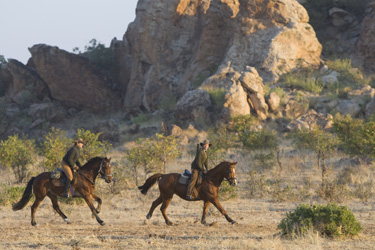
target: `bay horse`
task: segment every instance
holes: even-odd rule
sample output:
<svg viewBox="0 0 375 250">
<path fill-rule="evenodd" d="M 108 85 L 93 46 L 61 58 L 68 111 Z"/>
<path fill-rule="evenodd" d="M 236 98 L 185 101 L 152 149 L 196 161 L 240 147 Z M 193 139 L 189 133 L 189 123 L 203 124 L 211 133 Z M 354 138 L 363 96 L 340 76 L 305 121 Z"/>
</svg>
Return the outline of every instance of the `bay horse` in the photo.
<svg viewBox="0 0 375 250">
<path fill-rule="evenodd" d="M 215 167 L 207 172 L 203 177 L 202 183 L 196 187 L 198 193 L 197 197 L 193 197 L 193 201 L 203 200 L 204 207 L 201 221 L 202 224 L 207 225 L 206 220 L 206 215 L 211 202 L 225 217 L 227 221 L 233 224 L 236 222 L 230 218 L 218 200 L 218 194 L 219 188 L 223 180 L 226 179 L 232 187 L 237 184 L 235 174 L 235 166 L 237 162 L 231 162 L 223 161 Z M 176 173 L 163 174 L 159 173 L 148 178 L 143 185 L 138 187 L 140 189 L 141 193 L 145 195 L 152 186 L 158 181 L 160 195 L 153 203 L 146 217 L 147 219 L 151 218 L 155 208 L 161 204 L 161 212 L 167 225 L 173 225 L 173 224 L 166 215 L 166 210 L 175 193 L 182 199 L 186 200 L 187 185 L 179 183 L 180 174 Z"/>
<path fill-rule="evenodd" d="M 73 197 L 82 197 L 86 202 L 99 224 L 103 226 L 105 223 L 99 218 L 98 214 L 101 209 L 102 200 L 93 193 L 95 186 L 95 180 L 99 174 L 108 184 L 112 181 L 110 159 L 101 157 L 94 157 L 79 169 L 72 183 L 71 190 L 72 188 L 74 194 Z M 35 218 L 35 214 L 38 207 L 45 197 L 47 196 L 51 199 L 54 210 L 63 218 L 66 223 L 70 224 L 70 220 L 68 218 L 60 209 L 57 196 L 62 196 L 64 187 L 56 186 L 52 184 L 51 172 L 44 172 L 35 177 L 32 177 L 28 183 L 26 188 L 20 201 L 12 205 L 14 211 L 20 210 L 25 207 L 30 200 L 34 192 L 35 200 L 31 208 L 31 225 L 36 226 L 37 224 Z M 91 199 L 97 200 L 98 206 L 96 210 Z"/>
</svg>

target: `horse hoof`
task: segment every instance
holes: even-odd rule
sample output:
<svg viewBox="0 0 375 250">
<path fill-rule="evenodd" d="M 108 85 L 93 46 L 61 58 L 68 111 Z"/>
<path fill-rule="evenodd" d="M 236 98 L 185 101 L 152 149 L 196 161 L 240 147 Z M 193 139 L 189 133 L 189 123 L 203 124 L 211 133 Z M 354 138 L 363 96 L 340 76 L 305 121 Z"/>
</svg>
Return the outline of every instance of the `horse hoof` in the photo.
<svg viewBox="0 0 375 250">
<path fill-rule="evenodd" d="M 146 217 L 146 219 L 150 219 L 152 216 L 148 214 Z"/>
<path fill-rule="evenodd" d="M 35 222 L 31 222 L 31 225 L 35 227 L 37 227 L 37 223 Z"/>
<path fill-rule="evenodd" d="M 232 221 L 231 223 L 232 225 L 235 224 L 239 224 L 235 221 Z"/>
<path fill-rule="evenodd" d="M 207 226 L 211 227 L 217 225 L 217 221 L 210 223 L 206 223 L 205 226 Z"/>
<path fill-rule="evenodd" d="M 105 222 L 103 221 L 99 223 L 101 224 L 99 225 L 104 226 L 105 224 Z"/>
<path fill-rule="evenodd" d="M 68 224 L 72 224 L 71 223 L 70 219 L 67 218 L 63 220 Z"/>
<path fill-rule="evenodd" d="M 174 224 L 172 222 L 168 221 L 166 223 L 168 226 L 172 226 Z"/>
</svg>

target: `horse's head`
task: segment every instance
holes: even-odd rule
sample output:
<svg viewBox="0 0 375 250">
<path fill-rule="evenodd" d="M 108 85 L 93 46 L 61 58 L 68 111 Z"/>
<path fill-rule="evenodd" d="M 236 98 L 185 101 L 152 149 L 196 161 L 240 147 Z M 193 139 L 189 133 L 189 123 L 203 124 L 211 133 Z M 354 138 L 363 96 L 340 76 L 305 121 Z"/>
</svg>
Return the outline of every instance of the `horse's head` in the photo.
<svg viewBox="0 0 375 250">
<path fill-rule="evenodd" d="M 238 162 L 232 162 L 234 163 L 228 162 L 229 166 L 226 172 L 224 177 L 226 178 L 231 186 L 235 186 L 237 183 L 236 179 L 235 174 L 236 173 L 235 166 L 237 163 Z"/>
<path fill-rule="evenodd" d="M 105 181 L 105 182 L 110 183 L 112 180 L 111 168 L 110 163 L 111 158 L 104 157 L 102 160 L 99 170 L 99 173 L 101 176 Z"/>
</svg>

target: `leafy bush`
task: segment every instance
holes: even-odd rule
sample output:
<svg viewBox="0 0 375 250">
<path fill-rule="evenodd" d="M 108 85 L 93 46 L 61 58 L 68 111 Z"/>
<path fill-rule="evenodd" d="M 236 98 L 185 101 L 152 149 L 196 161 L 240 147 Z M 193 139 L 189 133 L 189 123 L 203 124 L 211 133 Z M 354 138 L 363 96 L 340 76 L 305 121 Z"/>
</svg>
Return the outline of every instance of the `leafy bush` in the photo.
<svg viewBox="0 0 375 250">
<path fill-rule="evenodd" d="M 55 129 L 53 126 L 50 131 L 46 135 L 41 145 L 41 153 L 45 158 L 41 164 L 49 170 L 53 170 L 60 166 L 60 162 L 71 145 L 71 140 L 66 137 L 66 132 L 60 129 Z"/>
<path fill-rule="evenodd" d="M 328 60 L 327 62 L 327 66 L 331 69 L 336 71 L 340 73 L 338 77 L 339 85 L 341 89 L 348 87 L 352 87 L 359 86 L 365 84 L 369 84 L 370 80 L 370 78 L 365 77 L 361 69 L 353 67 L 352 63 L 350 59 L 338 59 L 334 60 Z"/>
<path fill-rule="evenodd" d="M 17 186 L 9 186 L 5 184 L 3 184 L 0 189 L 0 205 L 5 206 L 5 205 L 9 205 L 18 201 L 19 197 L 22 197 L 22 195 L 25 189 L 25 187 Z"/>
<path fill-rule="evenodd" d="M 323 89 L 324 85 L 320 78 L 316 77 L 315 74 L 318 74 L 311 70 L 305 69 L 285 74 L 282 78 L 281 80 L 282 84 L 288 87 L 290 87 L 302 90 L 316 94 L 319 94 Z"/>
<path fill-rule="evenodd" d="M 230 122 L 228 126 L 229 129 L 235 132 L 239 132 L 240 133 L 245 132 L 245 133 L 250 131 L 252 127 L 256 124 L 256 120 L 254 116 L 248 115 L 239 115 L 232 117 Z"/>
<path fill-rule="evenodd" d="M 224 200 L 228 200 L 233 199 L 237 197 L 237 192 L 235 187 L 231 186 L 230 186 L 228 182 L 224 181 L 221 185 L 219 189 L 219 198 Z"/>
<path fill-rule="evenodd" d="M 36 146 L 34 140 L 30 140 L 25 137 L 20 138 L 17 134 L 13 136 L 9 136 L 7 140 L 3 141 L 0 141 L 0 162 L 13 171 L 18 181 L 18 182 L 22 182 L 27 176 L 29 174 L 28 169 L 28 165 L 33 164 L 36 153 Z"/>
<path fill-rule="evenodd" d="M 144 123 L 149 119 L 147 114 L 141 113 L 135 117 L 132 117 L 131 120 L 134 124 L 142 125 Z"/>
<path fill-rule="evenodd" d="M 370 158 L 375 159 L 375 121 L 371 120 L 364 122 L 358 119 L 353 119 L 350 115 L 344 116 L 337 114 L 334 118 L 333 128 L 335 132 L 340 140 L 340 145 L 344 152 L 352 156 L 358 156 L 364 158 Z"/>
<path fill-rule="evenodd" d="M 223 88 L 206 87 L 205 89 L 208 93 L 214 107 L 214 112 L 218 114 L 219 113 L 220 113 L 223 107 L 225 102 L 225 98 L 226 90 Z"/>
<path fill-rule="evenodd" d="M 85 145 L 81 151 L 81 157 L 86 161 L 94 157 L 99 156 L 106 156 L 109 151 L 111 150 L 112 146 L 109 142 L 105 141 L 99 141 L 99 136 L 103 133 L 99 132 L 100 133 L 94 133 L 88 130 L 81 129 L 77 129 L 75 137 L 77 138 L 81 138 L 85 141 Z"/>
<path fill-rule="evenodd" d="M 284 218 L 278 226 L 278 227 L 283 235 L 289 238 L 292 238 L 296 236 L 303 236 L 310 230 L 316 231 L 323 235 L 330 237 L 347 236 L 353 236 L 358 234 L 362 230 L 362 226 L 355 218 L 352 212 L 345 206 L 338 206 L 334 204 L 322 205 L 316 205 L 310 206 L 302 203 L 294 212 L 288 212 L 286 218 Z"/>
<path fill-rule="evenodd" d="M 81 53 L 78 48 L 74 48 L 73 51 L 78 53 L 83 56 L 87 58 L 96 65 L 110 73 L 113 77 L 115 75 L 116 69 L 115 59 L 115 55 L 114 51 L 110 48 L 106 48 L 105 45 L 97 41 L 96 39 L 92 39 L 89 43 L 89 45 L 85 46 L 85 52 Z"/>
<path fill-rule="evenodd" d="M 277 133 L 274 131 L 270 131 L 266 129 L 262 129 L 259 131 L 251 131 L 244 133 L 239 136 L 245 148 L 251 150 L 268 150 L 275 151 L 278 149 L 279 145 L 279 138 L 277 137 Z"/>
</svg>

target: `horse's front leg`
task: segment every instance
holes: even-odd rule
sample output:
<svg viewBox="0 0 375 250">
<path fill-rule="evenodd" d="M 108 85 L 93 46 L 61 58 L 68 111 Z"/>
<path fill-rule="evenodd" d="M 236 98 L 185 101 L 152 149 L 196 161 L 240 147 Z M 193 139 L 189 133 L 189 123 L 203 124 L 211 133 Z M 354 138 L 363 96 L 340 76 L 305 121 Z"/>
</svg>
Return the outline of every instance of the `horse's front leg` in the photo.
<svg viewBox="0 0 375 250">
<path fill-rule="evenodd" d="M 102 201 L 101 198 L 94 194 L 91 194 L 92 198 L 98 203 L 96 210 L 97 213 L 99 214 L 101 210 Z"/>
<path fill-rule="evenodd" d="M 98 223 L 103 226 L 104 225 L 105 225 L 104 221 L 102 221 L 98 215 L 98 214 L 92 202 L 91 195 L 87 195 L 83 197 L 85 200 L 87 204 L 91 210 L 94 216 L 95 216 Z"/>
<path fill-rule="evenodd" d="M 203 211 L 201 221 L 202 224 L 205 225 L 207 224 L 205 218 L 206 220 L 206 217 L 210 203 L 209 201 L 204 201 Z"/>
<path fill-rule="evenodd" d="M 226 220 L 232 224 L 234 224 L 237 222 L 233 220 L 228 216 L 228 215 L 224 209 L 221 205 L 218 199 L 216 198 L 212 201 L 210 202 L 225 216 Z"/>
</svg>

